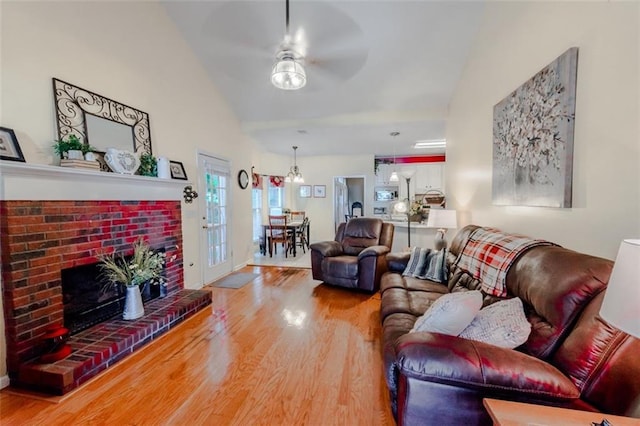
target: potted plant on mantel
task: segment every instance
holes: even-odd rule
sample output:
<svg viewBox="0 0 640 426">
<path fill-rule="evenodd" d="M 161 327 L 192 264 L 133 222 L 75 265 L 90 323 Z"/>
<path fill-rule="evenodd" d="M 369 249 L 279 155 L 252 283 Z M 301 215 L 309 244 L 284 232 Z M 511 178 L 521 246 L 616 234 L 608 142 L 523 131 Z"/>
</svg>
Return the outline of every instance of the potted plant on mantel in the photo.
<svg viewBox="0 0 640 426">
<path fill-rule="evenodd" d="M 153 251 L 141 236 L 133 243 L 133 256 L 127 260 L 124 255 L 120 254 L 103 255 L 99 257 L 102 276 L 106 278 L 111 285 L 122 285 L 126 287 L 125 304 L 123 312 L 123 319 L 132 320 L 142 317 L 144 312 L 140 286 L 151 285 L 157 285 L 166 286 L 165 278 L 162 274 L 165 263 L 165 253 Z"/>
<path fill-rule="evenodd" d="M 67 138 L 58 140 L 53 144 L 54 150 L 61 158 L 76 159 L 82 160 L 86 153 L 95 151 L 96 149 L 87 144 L 84 144 L 76 135 L 70 134 Z"/>
</svg>

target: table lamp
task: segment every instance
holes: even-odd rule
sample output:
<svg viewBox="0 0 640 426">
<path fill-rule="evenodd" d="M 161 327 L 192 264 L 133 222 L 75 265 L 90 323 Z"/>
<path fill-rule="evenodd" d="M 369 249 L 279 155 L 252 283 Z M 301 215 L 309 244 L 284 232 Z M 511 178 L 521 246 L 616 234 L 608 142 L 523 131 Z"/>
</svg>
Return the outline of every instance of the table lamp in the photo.
<svg viewBox="0 0 640 426">
<path fill-rule="evenodd" d="M 435 243 L 434 248 L 438 251 L 447 247 L 447 242 L 445 236 L 447 229 L 452 229 L 457 228 L 456 211 L 454 210 L 450 210 L 434 208 L 430 208 L 427 221 L 427 228 L 437 228 L 437 233 L 435 239 Z"/>
<path fill-rule="evenodd" d="M 632 336 L 640 339 L 640 312 L 638 308 L 640 304 L 640 239 L 627 239 L 621 243 L 608 284 L 602 305 L 600 309 L 600 316 L 611 325 Z"/>
</svg>

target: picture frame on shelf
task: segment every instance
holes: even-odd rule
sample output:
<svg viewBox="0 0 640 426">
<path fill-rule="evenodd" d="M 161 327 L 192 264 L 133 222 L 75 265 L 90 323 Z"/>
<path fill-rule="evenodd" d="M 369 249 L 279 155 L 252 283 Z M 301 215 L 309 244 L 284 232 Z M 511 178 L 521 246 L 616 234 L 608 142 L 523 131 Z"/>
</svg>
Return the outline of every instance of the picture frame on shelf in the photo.
<svg viewBox="0 0 640 426">
<path fill-rule="evenodd" d="M 172 179 L 188 180 L 187 175 L 184 166 L 181 162 L 175 161 L 170 161 L 170 170 Z"/>
<path fill-rule="evenodd" d="M 314 185 L 313 188 L 313 197 L 316 198 L 325 198 L 326 196 L 326 185 Z"/>
<path fill-rule="evenodd" d="M 0 159 L 5 160 L 16 161 L 21 162 L 25 162 L 25 159 L 18 142 L 15 132 L 11 129 L 3 127 L 0 127 Z"/>
<path fill-rule="evenodd" d="M 311 185 L 300 185 L 299 190 L 300 191 L 299 194 L 301 198 L 310 198 L 311 196 Z"/>
</svg>

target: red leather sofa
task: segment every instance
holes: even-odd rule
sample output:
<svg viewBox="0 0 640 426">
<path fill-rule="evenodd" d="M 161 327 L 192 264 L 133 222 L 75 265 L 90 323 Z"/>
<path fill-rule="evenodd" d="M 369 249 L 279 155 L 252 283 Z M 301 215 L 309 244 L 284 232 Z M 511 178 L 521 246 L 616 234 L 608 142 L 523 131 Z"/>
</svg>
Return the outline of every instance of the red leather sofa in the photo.
<svg viewBox="0 0 640 426">
<path fill-rule="evenodd" d="M 410 254 L 391 254 L 387 255 L 389 271 L 381 279 L 381 311 L 385 375 L 391 398 L 392 409 L 399 425 L 479 425 L 492 424 L 490 418 L 483 406 L 483 398 L 493 398 L 632 416 L 640 414 L 640 341 L 607 324 L 598 314 L 614 262 L 554 246 L 533 247 L 521 254 L 509 268 L 506 278 L 507 295 L 520 297 L 532 329 L 526 343 L 515 349 L 507 349 L 459 337 L 427 332 L 408 333 L 414 323 L 436 299 L 446 293 L 480 289 L 480 283 L 467 272 L 455 266 L 456 258 L 477 226 L 469 225 L 458 232 L 447 255 L 449 283 L 443 284 L 401 276 Z M 483 305 L 496 301 L 493 296 L 485 296 Z"/>
</svg>

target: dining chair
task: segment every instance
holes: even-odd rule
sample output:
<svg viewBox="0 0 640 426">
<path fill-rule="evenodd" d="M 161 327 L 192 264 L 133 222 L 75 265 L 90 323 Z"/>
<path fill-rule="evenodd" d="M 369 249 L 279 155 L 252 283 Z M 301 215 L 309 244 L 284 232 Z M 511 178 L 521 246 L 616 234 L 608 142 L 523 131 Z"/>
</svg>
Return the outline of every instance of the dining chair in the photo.
<svg viewBox="0 0 640 426">
<path fill-rule="evenodd" d="M 284 249 L 285 257 L 287 257 L 291 241 L 291 235 L 288 233 L 287 228 L 288 223 L 286 215 L 269 215 L 269 232 L 268 236 L 269 252 L 271 258 L 273 253 L 277 253 L 277 243 L 281 243 Z"/>
<path fill-rule="evenodd" d="M 305 217 L 301 225 L 295 228 L 295 236 L 293 241 L 296 245 L 301 247 L 304 253 L 306 253 L 306 248 L 309 248 L 309 243 L 307 235 L 308 229 L 309 218 Z"/>
</svg>

